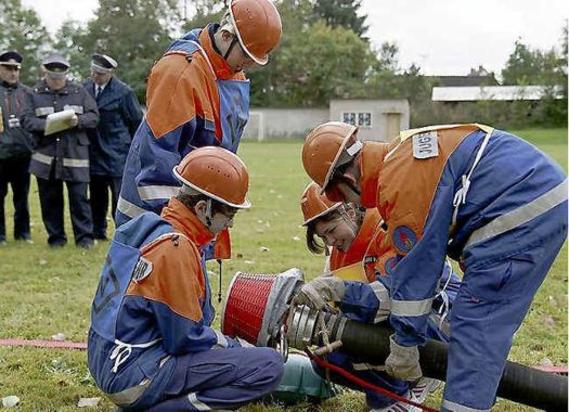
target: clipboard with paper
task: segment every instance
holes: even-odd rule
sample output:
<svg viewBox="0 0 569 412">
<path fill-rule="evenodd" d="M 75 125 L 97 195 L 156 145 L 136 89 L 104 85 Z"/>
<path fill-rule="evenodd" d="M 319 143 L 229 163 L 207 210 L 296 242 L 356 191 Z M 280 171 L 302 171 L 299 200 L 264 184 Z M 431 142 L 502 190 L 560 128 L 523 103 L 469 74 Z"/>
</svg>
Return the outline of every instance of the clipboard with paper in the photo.
<svg viewBox="0 0 569 412">
<path fill-rule="evenodd" d="M 66 110 L 50 114 L 46 118 L 46 122 L 45 126 L 44 135 L 50 135 L 61 131 L 66 130 L 71 128 L 71 120 L 75 115 L 75 110 Z"/>
</svg>

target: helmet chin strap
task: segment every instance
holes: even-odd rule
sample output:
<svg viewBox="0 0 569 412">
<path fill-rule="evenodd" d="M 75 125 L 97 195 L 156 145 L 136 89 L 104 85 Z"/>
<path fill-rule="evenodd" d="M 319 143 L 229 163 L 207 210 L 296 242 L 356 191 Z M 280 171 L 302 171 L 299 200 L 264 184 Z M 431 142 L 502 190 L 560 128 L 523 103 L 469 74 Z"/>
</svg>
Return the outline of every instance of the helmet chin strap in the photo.
<svg viewBox="0 0 569 412">
<path fill-rule="evenodd" d="M 237 42 L 238 41 L 236 36 L 233 36 L 233 38 L 230 45 L 229 46 L 223 57 L 225 61 L 228 57 L 234 47 Z"/>
<path fill-rule="evenodd" d="M 206 224 L 207 228 L 211 230 L 212 222 L 211 220 L 212 216 L 212 200 L 208 198 L 206 202 L 206 211 L 205 216 Z"/>
<path fill-rule="evenodd" d="M 354 221 L 349 215 L 345 205 L 342 205 L 339 209 L 339 210 L 341 217 L 347 225 L 350 230 L 355 238 L 357 234 L 358 230 L 358 227 Z"/>
</svg>

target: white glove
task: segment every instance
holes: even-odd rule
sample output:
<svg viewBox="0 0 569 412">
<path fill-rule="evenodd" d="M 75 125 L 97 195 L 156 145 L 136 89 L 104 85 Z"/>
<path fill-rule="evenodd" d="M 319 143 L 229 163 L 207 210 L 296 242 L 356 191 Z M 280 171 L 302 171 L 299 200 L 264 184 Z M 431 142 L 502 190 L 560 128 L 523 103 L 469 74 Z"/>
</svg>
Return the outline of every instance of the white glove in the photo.
<svg viewBox="0 0 569 412">
<path fill-rule="evenodd" d="M 345 293 L 345 285 L 343 280 L 335 276 L 320 276 L 309 282 L 304 284 L 294 299 L 294 303 L 301 305 L 306 305 L 314 309 L 320 310 L 326 306 L 328 302 L 337 302 L 341 301 Z"/>
<path fill-rule="evenodd" d="M 417 346 L 410 346 L 408 347 L 399 345 L 394 339 L 395 335 L 390 335 L 390 353 L 385 362 L 386 372 L 396 378 L 408 381 L 415 381 L 422 377 L 422 371 L 419 362 L 419 352 Z"/>
</svg>

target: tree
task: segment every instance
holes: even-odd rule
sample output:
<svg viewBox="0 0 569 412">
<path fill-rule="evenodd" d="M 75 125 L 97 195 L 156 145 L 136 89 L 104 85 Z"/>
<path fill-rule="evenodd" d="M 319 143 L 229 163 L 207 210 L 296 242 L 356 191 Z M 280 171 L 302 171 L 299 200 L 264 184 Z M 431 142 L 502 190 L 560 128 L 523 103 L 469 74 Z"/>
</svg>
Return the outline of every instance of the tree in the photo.
<svg viewBox="0 0 569 412">
<path fill-rule="evenodd" d="M 2 32 L 2 36 L 0 36 L 0 50 L 16 50 L 22 54 L 24 58 L 22 66 L 21 82 L 31 85 L 37 81 L 39 76 L 39 69 L 41 62 L 40 58 L 49 42 L 49 37 L 46 29 L 41 22 L 40 19 L 34 10 L 23 7 L 20 0 L 0 0 L 0 25 Z"/>
<path fill-rule="evenodd" d="M 119 62 L 118 75 L 134 88 L 139 98 L 143 101 L 145 93 L 145 80 L 154 61 L 158 59 L 167 47 L 171 39 L 171 35 L 178 29 L 178 9 L 176 0 L 99 0 L 99 7 L 95 13 L 95 18 L 87 23 L 85 28 L 68 21 L 58 33 L 56 44 L 65 49 L 73 65 L 81 70 L 85 77 L 88 73 L 89 67 L 88 62 L 93 52 L 99 52 L 111 55 Z"/>
<path fill-rule="evenodd" d="M 514 50 L 509 57 L 505 67 L 502 71 L 503 84 L 508 85 L 553 85 L 554 83 L 556 69 L 559 63 L 559 59 L 554 49 L 548 51 L 544 51 L 537 49 L 532 49 L 519 39 L 515 43 Z"/>
<path fill-rule="evenodd" d="M 314 7 L 314 13 L 316 17 L 322 19 L 331 27 L 342 27 L 351 30 L 361 38 L 367 32 L 368 26 L 364 24 L 368 16 L 364 15 L 358 15 L 358 12 L 361 6 L 361 0 L 315 0 Z"/>
<path fill-rule="evenodd" d="M 369 67 L 370 55 L 368 44 L 359 38 L 353 31 L 340 27 L 333 28 L 319 21 L 304 30 L 299 31 L 289 36 L 285 45 L 280 48 L 272 63 L 270 72 L 260 71 L 251 74 L 252 88 L 252 103 L 256 105 L 309 107 L 313 106 L 327 106 L 331 98 L 349 98 L 362 92 L 366 73 Z M 256 84 L 257 74 L 264 77 L 265 82 L 261 85 Z"/>
</svg>

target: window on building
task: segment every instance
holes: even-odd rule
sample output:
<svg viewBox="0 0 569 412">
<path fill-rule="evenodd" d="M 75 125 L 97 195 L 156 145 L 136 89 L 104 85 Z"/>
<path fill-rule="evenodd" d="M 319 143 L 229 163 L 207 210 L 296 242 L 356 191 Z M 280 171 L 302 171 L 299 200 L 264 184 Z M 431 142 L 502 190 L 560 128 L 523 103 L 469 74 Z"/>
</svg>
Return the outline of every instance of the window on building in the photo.
<svg viewBox="0 0 569 412">
<path fill-rule="evenodd" d="M 363 128 L 372 128 L 372 116 L 370 112 L 342 112 L 342 121 L 345 123 L 357 126 Z"/>
</svg>

